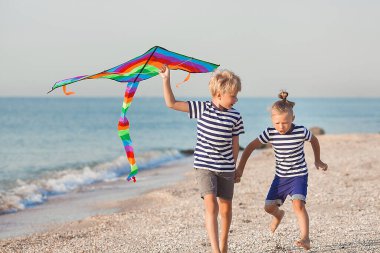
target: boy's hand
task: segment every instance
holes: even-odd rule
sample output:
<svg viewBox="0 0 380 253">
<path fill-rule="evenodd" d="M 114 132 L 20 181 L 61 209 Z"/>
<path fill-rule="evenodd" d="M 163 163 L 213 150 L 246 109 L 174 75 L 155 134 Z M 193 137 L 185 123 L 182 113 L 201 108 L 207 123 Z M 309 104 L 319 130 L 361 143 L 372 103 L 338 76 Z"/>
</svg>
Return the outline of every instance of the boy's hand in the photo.
<svg viewBox="0 0 380 253">
<path fill-rule="evenodd" d="M 170 77 L 170 69 L 166 66 L 168 65 L 164 65 L 160 68 L 160 72 L 159 73 L 162 78 L 165 79 Z"/>
<path fill-rule="evenodd" d="M 328 165 L 319 160 L 320 161 L 315 161 L 315 165 L 318 170 L 321 168 L 323 171 L 326 171 L 328 167 Z"/>
</svg>

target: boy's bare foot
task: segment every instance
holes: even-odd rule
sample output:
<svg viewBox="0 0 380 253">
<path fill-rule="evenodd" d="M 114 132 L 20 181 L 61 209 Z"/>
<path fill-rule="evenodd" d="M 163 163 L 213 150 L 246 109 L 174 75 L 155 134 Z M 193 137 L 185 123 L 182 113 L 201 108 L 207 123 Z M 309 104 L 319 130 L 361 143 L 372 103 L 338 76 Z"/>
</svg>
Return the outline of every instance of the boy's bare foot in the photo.
<svg viewBox="0 0 380 253">
<path fill-rule="evenodd" d="M 310 240 L 308 239 L 301 239 L 297 241 L 296 240 L 295 244 L 297 247 L 301 247 L 305 249 L 305 250 L 309 250 L 310 248 Z"/>
<path fill-rule="evenodd" d="M 279 212 L 279 217 L 273 216 L 272 221 L 270 225 L 270 229 L 272 233 L 274 233 L 281 222 L 281 221 L 284 216 L 285 212 L 286 211 L 282 210 L 277 211 Z"/>
</svg>

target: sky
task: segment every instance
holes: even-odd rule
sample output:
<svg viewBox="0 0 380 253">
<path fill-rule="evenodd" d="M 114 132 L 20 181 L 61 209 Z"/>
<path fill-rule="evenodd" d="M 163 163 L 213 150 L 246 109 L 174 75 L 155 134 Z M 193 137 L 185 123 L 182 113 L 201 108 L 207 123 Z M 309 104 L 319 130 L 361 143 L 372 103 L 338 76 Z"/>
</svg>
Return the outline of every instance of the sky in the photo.
<svg viewBox="0 0 380 253">
<path fill-rule="evenodd" d="M 187 1 L 169 0 L 165 1 L 85 0 L 0 0 L 0 97 L 26 96 L 39 97 L 59 97 L 64 96 L 60 89 L 46 95 L 56 81 L 79 75 L 97 73 L 125 62 L 145 52 L 153 46 L 158 45 L 172 51 L 219 64 L 220 68 L 233 70 L 242 80 L 242 90 L 239 97 L 276 97 L 280 89 L 286 89 L 292 97 L 380 97 L 380 0 L 330 0 L 306 1 L 302 0 L 232 1 Z M 67 87 L 81 97 L 122 97 L 124 90 L 123 84 L 108 79 L 80 81 Z M 177 89 L 173 85 L 186 77 L 186 72 L 172 71 L 173 91 L 176 96 L 209 97 L 208 83 L 211 74 L 194 74 L 189 81 Z M 158 76 L 140 83 L 136 96 L 162 96 L 162 79 Z"/>
</svg>

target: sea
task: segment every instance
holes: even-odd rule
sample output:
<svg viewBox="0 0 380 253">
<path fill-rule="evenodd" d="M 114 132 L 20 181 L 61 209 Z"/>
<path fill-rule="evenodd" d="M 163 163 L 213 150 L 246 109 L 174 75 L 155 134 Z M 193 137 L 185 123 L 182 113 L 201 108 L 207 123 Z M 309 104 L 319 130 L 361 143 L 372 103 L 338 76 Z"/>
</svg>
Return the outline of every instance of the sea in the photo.
<svg viewBox="0 0 380 253">
<path fill-rule="evenodd" d="M 121 112 L 122 98 L 78 98 L 74 97 L 54 98 L 26 98 L 0 98 L 0 217 L 40 205 L 44 205 L 53 197 L 85 191 L 98 184 L 120 180 L 125 180 L 130 168 L 117 132 L 118 119 Z M 159 170 L 167 164 L 189 158 L 195 145 L 196 135 L 196 121 L 189 118 L 186 113 L 171 110 L 166 107 L 163 98 L 136 97 L 127 113 L 135 155 L 140 171 L 150 171 Z M 295 98 L 295 123 L 309 127 L 320 127 L 328 134 L 371 133 L 380 133 L 380 98 Z M 240 145 L 244 147 L 267 127 L 270 126 L 269 108 L 274 101 L 273 98 L 240 98 L 235 107 L 242 115 L 246 132 L 240 138 Z M 197 100 L 206 101 L 208 98 L 181 98 L 185 100 Z M 124 184 L 132 184 L 126 180 Z"/>
</svg>

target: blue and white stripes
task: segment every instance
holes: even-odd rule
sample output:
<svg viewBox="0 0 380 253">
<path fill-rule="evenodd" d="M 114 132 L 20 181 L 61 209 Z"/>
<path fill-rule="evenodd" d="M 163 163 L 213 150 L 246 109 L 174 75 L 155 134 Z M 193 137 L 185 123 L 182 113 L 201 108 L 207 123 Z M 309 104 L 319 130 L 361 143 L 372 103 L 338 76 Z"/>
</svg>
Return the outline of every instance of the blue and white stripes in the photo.
<svg viewBox="0 0 380 253">
<path fill-rule="evenodd" d="M 197 128 L 197 141 L 194 153 L 194 167 L 200 169 L 206 169 L 219 172 L 231 172 L 235 170 L 235 162 L 233 157 L 232 142 L 232 137 L 244 133 L 244 130 L 242 118 L 239 112 L 234 109 L 230 109 L 226 111 L 220 110 L 210 102 L 192 101 L 188 101 L 189 107 L 189 117 L 198 119 Z"/>
<path fill-rule="evenodd" d="M 293 124 L 291 129 L 288 133 L 284 134 L 280 134 L 275 128 L 267 128 L 258 138 L 262 144 L 271 143 L 275 153 L 276 163 L 276 174 L 280 177 L 292 177 L 304 175 L 308 174 L 307 165 L 305 160 L 304 147 L 304 141 L 310 141 L 312 136 L 311 132 L 303 126 L 297 126 Z"/>
</svg>

